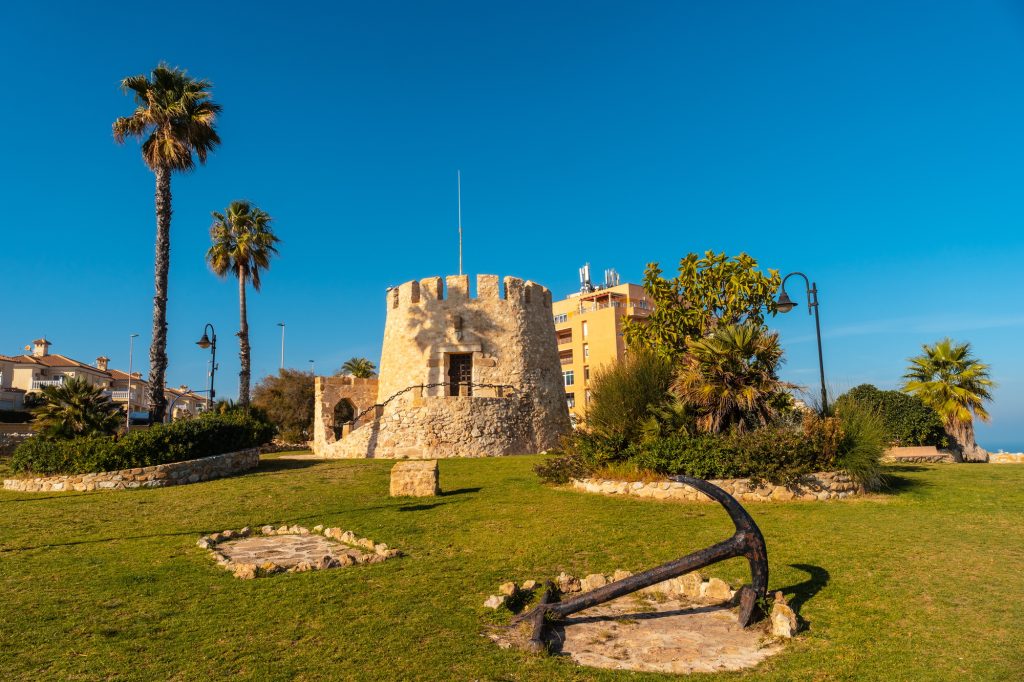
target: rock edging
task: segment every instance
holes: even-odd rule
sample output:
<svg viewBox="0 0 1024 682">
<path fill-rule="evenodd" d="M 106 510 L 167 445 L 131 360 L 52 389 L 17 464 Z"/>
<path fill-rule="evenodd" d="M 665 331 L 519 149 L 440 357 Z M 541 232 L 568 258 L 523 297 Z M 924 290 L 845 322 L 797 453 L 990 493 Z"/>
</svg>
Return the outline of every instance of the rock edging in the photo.
<svg viewBox="0 0 1024 682">
<path fill-rule="evenodd" d="M 221 478 L 255 468 L 259 463 L 259 448 L 242 450 L 203 458 L 121 470 L 45 477 L 4 479 L 3 489 L 21 492 L 42 492 L 116 490 L 168 487 Z"/>
<path fill-rule="evenodd" d="M 768 484 L 756 487 L 749 479 L 718 479 L 708 481 L 721 488 L 738 500 L 745 502 L 779 502 L 796 500 L 819 501 L 842 499 L 865 492 L 864 487 L 843 471 L 809 473 L 796 484 L 786 486 Z M 611 495 L 621 495 L 662 500 L 673 500 L 693 502 L 713 502 L 711 498 L 679 481 L 671 479 L 649 482 L 586 478 L 571 480 L 571 488 L 584 492 Z"/>
</svg>

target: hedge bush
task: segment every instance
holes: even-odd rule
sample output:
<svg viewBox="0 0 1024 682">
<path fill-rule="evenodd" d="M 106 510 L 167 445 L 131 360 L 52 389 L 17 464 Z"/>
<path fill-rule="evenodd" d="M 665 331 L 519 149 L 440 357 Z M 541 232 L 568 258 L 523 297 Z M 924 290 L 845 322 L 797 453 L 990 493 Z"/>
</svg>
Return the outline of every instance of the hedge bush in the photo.
<svg viewBox="0 0 1024 682">
<path fill-rule="evenodd" d="M 270 441 L 274 434 L 274 427 L 259 415 L 238 410 L 222 414 L 207 414 L 166 425 L 154 425 L 147 429 L 134 431 L 120 438 L 104 437 L 90 437 L 59 441 L 33 437 L 18 445 L 11 460 L 11 468 L 17 473 L 47 474 L 87 473 L 148 466 L 212 456 L 259 446 Z"/>
<path fill-rule="evenodd" d="M 883 425 L 877 414 L 860 405 L 846 409 L 842 418 L 822 418 L 809 414 L 801 425 L 776 425 L 742 433 L 689 435 L 679 434 L 657 438 L 646 438 L 622 448 L 620 440 L 586 432 L 577 432 L 563 443 L 568 456 L 546 460 L 534 469 L 544 481 L 562 484 L 573 478 L 584 477 L 604 467 L 625 464 L 667 476 L 681 474 L 703 479 L 750 478 L 753 482 L 788 485 L 811 473 L 840 468 L 868 488 L 876 487 L 880 481 L 880 460 L 884 450 Z"/>
<path fill-rule="evenodd" d="M 878 413 L 882 420 L 887 441 L 893 445 L 910 446 L 930 446 L 945 447 L 949 445 L 949 440 L 938 414 L 917 397 L 893 390 L 881 390 L 870 384 L 863 384 L 848 391 L 839 397 L 835 404 L 836 413 L 840 414 L 854 403 L 858 403 Z"/>
</svg>

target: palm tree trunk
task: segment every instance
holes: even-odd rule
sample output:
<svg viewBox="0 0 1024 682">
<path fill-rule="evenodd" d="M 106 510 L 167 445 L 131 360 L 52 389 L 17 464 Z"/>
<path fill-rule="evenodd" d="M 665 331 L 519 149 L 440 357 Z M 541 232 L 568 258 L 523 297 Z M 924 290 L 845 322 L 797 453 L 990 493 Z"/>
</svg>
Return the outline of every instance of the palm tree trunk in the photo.
<svg viewBox="0 0 1024 682">
<path fill-rule="evenodd" d="M 243 266 L 238 267 L 240 318 L 240 329 L 238 333 L 240 344 L 239 403 L 244 407 L 248 407 L 250 399 L 250 350 L 247 317 L 246 288 L 247 274 Z"/>
<path fill-rule="evenodd" d="M 964 461 L 971 462 L 987 462 L 989 458 L 989 453 L 978 445 L 975 439 L 973 422 L 968 421 L 948 425 L 946 430 L 959 447 Z"/>
<path fill-rule="evenodd" d="M 166 320 L 167 292 L 170 249 L 171 197 L 170 180 L 170 169 L 159 167 L 155 170 L 156 180 L 155 205 L 157 223 L 155 258 L 155 291 L 153 309 L 152 340 L 150 350 L 149 394 L 151 406 L 150 411 L 151 422 L 158 423 L 163 421 L 167 401 L 164 393 L 167 362 L 167 324 Z"/>
</svg>

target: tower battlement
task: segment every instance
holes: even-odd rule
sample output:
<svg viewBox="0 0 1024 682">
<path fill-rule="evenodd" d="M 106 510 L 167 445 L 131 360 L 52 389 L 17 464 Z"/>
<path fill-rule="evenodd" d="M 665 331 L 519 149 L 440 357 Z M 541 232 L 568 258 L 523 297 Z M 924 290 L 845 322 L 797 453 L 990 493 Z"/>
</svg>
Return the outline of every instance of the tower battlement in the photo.
<svg viewBox="0 0 1024 682">
<path fill-rule="evenodd" d="M 546 287 L 531 281 L 509 276 L 500 281 L 498 275 L 478 274 L 476 280 L 476 296 L 470 296 L 469 275 L 450 275 L 444 278 L 438 276 L 409 281 L 388 290 L 386 294 L 387 309 L 392 310 L 439 302 L 447 306 L 454 306 L 473 301 L 500 302 L 510 306 L 538 306 L 550 310 L 552 303 L 552 294 Z"/>
</svg>

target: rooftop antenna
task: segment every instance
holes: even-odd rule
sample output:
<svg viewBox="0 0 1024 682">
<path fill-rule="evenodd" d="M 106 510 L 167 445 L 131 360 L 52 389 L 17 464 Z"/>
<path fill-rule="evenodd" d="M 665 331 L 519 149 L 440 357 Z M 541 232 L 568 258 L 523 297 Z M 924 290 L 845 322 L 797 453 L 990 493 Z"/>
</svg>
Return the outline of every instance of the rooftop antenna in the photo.
<svg viewBox="0 0 1024 682">
<path fill-rule="evenodd" d="M 463 275 L 463 252 L 462 233 L 461 210 L 461 170 L 457 170 L 458 202 L 458 224 L 459 246 L 459 275 Z"/>
</svg>

